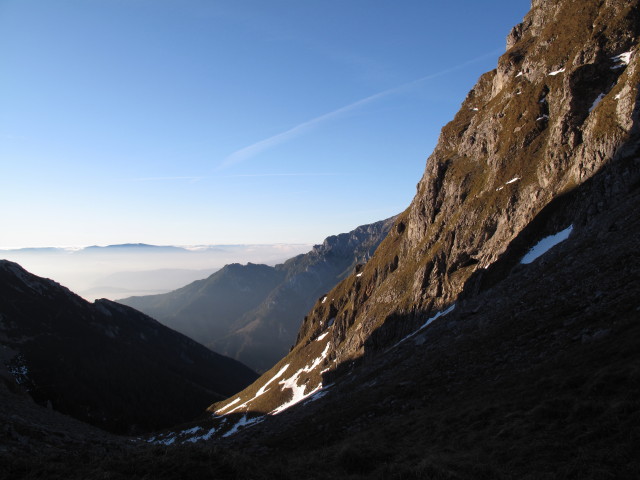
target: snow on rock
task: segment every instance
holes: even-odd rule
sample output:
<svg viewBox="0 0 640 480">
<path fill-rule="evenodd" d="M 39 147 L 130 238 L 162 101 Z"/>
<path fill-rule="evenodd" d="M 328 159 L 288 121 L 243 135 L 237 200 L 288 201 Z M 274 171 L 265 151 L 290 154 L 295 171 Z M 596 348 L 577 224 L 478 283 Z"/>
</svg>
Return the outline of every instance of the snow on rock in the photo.
<svg viewBox="0 0 640 480">
<path fill-rule="evenodd" d="M 571 233 L 574 225 L 571 225 L 560 232 L 542 239 L 533 247 L 529 251 L 520 261 L 521 264 L 530 264 L 549 250 L 556 245 L 567 239 Z"/>
<path fill-rule="evenodd" d="M 566 69 L 564 67 L 558 70 L 553 71 L 548 74 L 550 76 L 555 76 L 561 73 L 565 72 Z"/>
<path fill-rule="evenodd" d="M 523 72 L 521 70 L 516 76 L 516 78 L 523 76 Z"/>
<path fill-rule="evenodd" d="M 324 296 L 321 302 L 323 304 L 326 302 L 327 298 L 327 296 Z"/>
<path fill-rule="evenodd" d="M 617 65 L 611 66 L 611 70 L 622 68 L 628 65 L 630 61 L 633 51 L 628 51 L 623 53 L 616 56 L 609 58 Z"/>
<path fill-rule="evenodd" d="M 236 399 L 225 406 L 217 410 L 215 413 L 218 414 L 224 411 L 240 401 L 241 400 L 240 397 L 236 398 Z"/>
<path fill-rule="evenodd" d="M 362 276 L 362 272 L 361 272 L 357 274 L 356 273 L 356 277 L 361 277 Z"/>
<path fill-rule="evenodd" d="M 455 303 L 443 311 L 440 311 L 425 321 L 425 323 L 416 330 L 403 338 L 394 345 L 387 350 L 387 352 L 391 350 L 408 339 L 412 337 L 424 329 L 432 323 L 437 319 L 450 313 L 455 309 Z"/>
<path fill-rule="evenodd" d="M 230 414 L 239 410 L 249 405 L 249 404 L 268 391 L 268 386 L 282 375 L 286 371 L 289 366 L 289 363 L 281 368 L 279 372 L 266 382 L 256 393 L 253 397 L 247 400 L 243 403 L 225 413 Z M 224 407 L 215 411 L 216 414 L 220 414 L 228 408 L 239 401 L 241 400 L 238 398 L 232 402 Z"/>
<path fill-rule="evenodd" d="M 330 332 L 326 332 L 326 331 L 316 339 L 316 341 L 320 341 L 324 339 L 328 334 Z"/>
<path fill-rule="evenodd" d="M 248 418 L 246 413 L 231 429 L 222 435 L 224 437 L 228 437 L 238 432 L 241 427 L 246 427 L 254 425 L 263 421 L 264 417 L 260 416 L 258 417 Z"/>
<path fill-rule="evenodd" d="M 322 389 L 322 382 L 319 382 L 315 388 L 308 392 L 306 392 L 307 385 L 303 383 L 303 385 L 298 385 L 298 381 L 301 374 L 310 372 L 317 368 L 328 355 L 330 348 L 330 344 L 328 341 L 325 348 L 318 358 L 315 359 L 311 364 L 300 369 L 292 377 L 283 380 L 279 382 L 283 389 L 290 389 L 292 392 L 292 396 L 290 400 L 282 404 L 271 412 L 269 413 L 272 415 L 276 415 L 314 394 Z"/>
<path fill-rule="evenodd" d="M 549 116 L 545 114 L 541 116 L 537 118 L 536 117 L 536 121 L 540 121 L 549 120 Z"/>
<path fill-rule="evenodd" d="M 281 368 L 276 374 L 274 377 L 273 377 L 260 388 L 256 394 L 254 398 L 256 398 L 266 392 L 266 387 L 281 376 L 282 376 L 289 366 L 289 364 L 287 364 Z"/>
<path fill-rule="evenodd" d="M 522 178 L 520 177 L 514 177 L 506 182 L 505 181 L 505 185 L 511 184 L 516 182 L 520 180 Z"/>
<path fill-rule="evenodd" d="M 202 435 L 198 435 L 188 438 L 187 438 L 181 443 L 196 443 L 196 442 L 204 440 L 205 441 L 210 439 L 216 431 L 216 430 L 215 426 Z M 201 427 L 196 427 L 199 428 Z"/>
<path fill-rule="evenodd" d="M 605 93 L 602 93 L 598 95 L 598 96 L 594 101 L 592 105 L 589 109 L 589 113 L 592 112 L 606 95 Z"/>
</svg>

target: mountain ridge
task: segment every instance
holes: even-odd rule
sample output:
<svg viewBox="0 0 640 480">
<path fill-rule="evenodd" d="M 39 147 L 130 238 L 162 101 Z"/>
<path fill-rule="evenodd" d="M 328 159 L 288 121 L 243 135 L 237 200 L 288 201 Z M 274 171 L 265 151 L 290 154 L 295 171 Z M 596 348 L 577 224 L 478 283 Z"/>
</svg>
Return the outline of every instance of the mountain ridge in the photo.
<svg viewBox="0 0 640 480">
<path fill-rule="evenodd" d="M 0 338 L 3 350 L 11 353 L 4 362 L 19 384 L 29 392 L 36 402 L 108 430 L 120 432 L 155 429 L 193 418 L 199 414 L 212 396 L 224 397 L 256 378 L 256 374 L 240 363 L 212 352 L 188 338 L 167 328 L 155 320 L 129 307 L 104 299 L 91 304 L 54 281 L 32 275 L 14 262 L 0 260 L 0 267 Z M 149 392 L 155 392 L 150 398 L 146 398 Z"/>
<path fill-rule="evenodd" d="M 168 293 L 152 296 L 126 298 L 117 301 L 142 311 L 220 353 L 235 358 L 260 371 L 268 369 L 290 349 L 301 321 L 316 299 L 369 259 L 390 228 L 392 218 L 367 225 L 360 226 L 350 232 L 327 237 L 322 244 L 316 245 L 307 253 L 298 255 L 273 267 L 250 263 L 246 265 L 230 264 L 208 277 Z"/>
</svg>

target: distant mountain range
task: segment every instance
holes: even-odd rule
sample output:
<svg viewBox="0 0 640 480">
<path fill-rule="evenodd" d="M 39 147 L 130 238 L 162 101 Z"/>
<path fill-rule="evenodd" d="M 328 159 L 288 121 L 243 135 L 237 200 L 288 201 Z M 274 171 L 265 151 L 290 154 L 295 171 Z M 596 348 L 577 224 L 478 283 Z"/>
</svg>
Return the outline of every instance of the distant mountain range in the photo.
<svg viewBox="0 0 640 480">
<path fill-rule="evenodd" d="M 287 352 L 294 342 L 302 319 L 318 298 L 368 260 L 390 229 L 393 218 L 371 224 L 361 226 L 348 233 L 328 237 L 321 245 L 317 245 L 309 252 L 290 259 L 274 267 L 251 264 L 244 265 L 236 264 L 228 265 L 204 280 L 200 280 L 166 294 L 126 298 L 118 301 L 146 313 L 164 324 L 185 334 L 216 351 L 235 358 L 259 371 L 268 369 Z"/>
<path fill-rule="evenodd" d="M 107 300 L 101 300 L 91 304 L 55 282 L 31 274 L 15 263 L 2 260 L 0 264 L 0 339 L 2 361 L 21 386 L 39 403 L 110 431 L 125 433 L 166 427 L 198 416 L 214 397 L 223 398 L 252 382 L 258 375 L 239 362 L 215 353 L 133 309 Z"/>
<path fill-rule="evenodd" d="M 74 248 L 57 248 L 53 247 L 0 250 L 0 257 L 18 263 L 35 274 L 55 279 L 90 301 L 100 298 L 112 299 L 132 296 L 165 293 L 212 274 L 227 264 L 237 262 L 250 262 L 276 265 L 295 255 L 309 251 L 310 245 L 279 244 L 273 245 L 211 245 L 189 246 L 165 246 L 136 243 Z"/>
</svg>

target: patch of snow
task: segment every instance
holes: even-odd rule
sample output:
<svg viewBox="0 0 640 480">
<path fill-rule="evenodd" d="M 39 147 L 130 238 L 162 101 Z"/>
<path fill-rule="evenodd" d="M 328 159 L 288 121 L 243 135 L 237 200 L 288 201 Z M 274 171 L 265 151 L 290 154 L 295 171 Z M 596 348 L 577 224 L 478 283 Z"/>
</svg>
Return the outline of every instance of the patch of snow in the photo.
<svg viewBox="0 0 640 480">
<path fill-rule="evenodd" d="M 565 72 L 566 69 L 564 67 L 558 70 L 553 71 L 548 74 L 550 76 L 555 76 L 561 73 Z"/>
<path fill-rule="evenodd" d="M 504 184 L 507 185 L 513 183 L 520 180 L 522 178 L 518 177 L 513 177 L 513 178 L 509 180 Z"/>
<path fill-rule="evenodd" d="M 516 78 L 523 76 L 523 72 L 521 70 L 516 76 Z"/>
<path fill-rule="evenodd" d="M 189 443 L 195 443 L 202 440 L 209 440 L 215 432 L 216 428 L 214 427 L 210 429 L 210 430 L 203 434 L 198 436 L 194 436 L 190 438 L 184 439 L 183 443 L 191 442 Z"/>
<path fill-rule="evenodd" d="M 327 296 L 326 296 L 322 299 L 321 303 L 324 304 L 326 302 L 327 298 Z"/>
<path fill-rule="evenodd" d="M 326 332 L 326 331 L 316 339 L 316 341 L 320 341 L 324 339 L 328 334 L 330 332 Z"/>
<path fill-rule="evenodd" d="M 256 417 L 248 419 L 246 413 L 231 429 L 222 435 L 224 437 L 228 437 L 238 432 L 240 427 L 246 427 L 254 425 L 263 421 L 265 419 L 262 417 Z"/>
<path fill-rule="evenodd" d="M 328 341 L 324 350 L 319 357 L 314 360 L 311 364 L 300 369 L 294 375 L 288 379 L 285 379 L 279 382 L 283 389 L 288 389 L 292 390 L 292 398 L 269 413 L 272 415 L 276 415 L 314 394 L 322 389 L 322 382 L 319 382 L 317 386 L 309 392 L 306 391 L 307 384 L 298 385 L 298 381 L 301 374 L 310 372 L 319 366 L 323 360 L 327 357 L 330 348 L 330 344 Z"/>
<path fill-rule="evenodd" d="M 633 51 L 628 51 L 623 53 L 616 56 L 610 58 L 613 62 L 617 64 L 612 67 L 611 66 L 611 70 L 622 68 L 628 65 L 630 61 Z"/>
<path fill-rule="evenodd" d="M 521 264 L 530 264 L 549 250 L 556 245 L 567 239 L 571 233 L 574 225 L 571 225 L 560 232 L 542 239 L 533 247 L 527 253 L 520 261 Z"/>
<path fill-rule="evenodd" d="M 504 189 L 504 186 L 501 186 L 497 188 L 496 191 L 500 191 Z"/>
<path fill-rule="evenodd" d="M 224 411 L 240 401 L 241 400 L 240 396 L 233 401 L 221 408 L 217 410 L 216 411 L 215 413 L 217 414 Z"/>
<path fill-rule="evenodd" d="M 541 121 L 550 119 L 549 118 L 549 116 L 545 114 L 541 116 L 536 119 L 536 121 Z"/>
<path fill-rule="evenodd" d="M 622 92 L 621 92 L 617 94 L 616 94 L 614 98 L 615 100 L 619 100 L 621 98 L 622 94 Z"/>
<path fill-rule="evenodd" d="M 416 330 L 409 334 L 399 341 L 393 346 L 386 350 L 387 352 L 391 350 L 408 339 L 412 337 L 428 326 L 434 321 L 439 318 L 448 314 L 454 310 L 456 304 L 454 303 L 443 311 L 438 312 L 433 316 L 428 319 L 425 323 Z"/>
<path fill-rule="evenodd" d="M 281 376 L 282 376 L 289 366 L 289 364 L 287 364 L 279 370 L 274 377 L 273 377 L 260 388 L 256 394 L 254 398 L 258 397 L 267 391 L 266 387 Z"/>
<path fill-rule="evenodd" d="M 479 111 L 479 109 L 477 108 L 471 108 L 472 111 Z"/>
<path fill-rule="evenodd" d="M 356 277 L 361 277 L 362 276 L 362 272 L 361 272 L 357 274 L 356 273 Z"/>
<path fill-rule="evenodd" d="M 247 400 L 243 403 L 228 411 L 227 414 L 230 414 L 239 410 L 245 407 L 256 399 L 260 396 L 268 391 L 268 386 L 274 381 L 280 377 L 286 371 L 289 366 L 289 363 L 280 369 L 280 371 L 260 388 L 253 397 Z M 220 409 L 215 412 L 216 414 L 220 413 L 224 409 Z M 237 403 L 235 401 L 225 407 L 230 407 L 233 403 Z M 240 397 L 236 400 L 239 401 Z"/>
<path fill-rule="evenodd" d="M 606 95 L 605 93 L 602 93 L 598 95 L 598 96 L 594 101 L 592 105 L 589 109 L 589 113 L 592 112 Z"/>
</svg>

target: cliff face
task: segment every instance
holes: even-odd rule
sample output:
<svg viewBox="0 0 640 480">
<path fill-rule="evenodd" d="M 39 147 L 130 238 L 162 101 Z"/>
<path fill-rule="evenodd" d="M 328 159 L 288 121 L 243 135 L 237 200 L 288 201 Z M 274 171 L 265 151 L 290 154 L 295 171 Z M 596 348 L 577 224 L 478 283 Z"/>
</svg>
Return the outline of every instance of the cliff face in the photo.
<svg viewBox="0 0 640 480">
<path fill-rule="evenodd" d="M 506 53 L 499 58 L 497 69 L 483 75 L 467 96 L 455 118 L 443 128 L 410 207 L 396 218 L 395 224 L 370 261 L 316 303 L 302 325 L 293 351 L 249 388 L 239 394 L 233 408 L 225 401 L 210 408 L 219 414 L 233 412 L 276 412 L 317 391 L 325 384 L 336 381 L 359 359 L 374 361 L 404 337 L 454 308 L 462 316 L 476 297 L 509 278 L 525 253 L 543 238 L 572 227 L 572 237 L 597 234 L 599 228 L 619 228 L 614 225 L 604 226 L 594 219 L 622 201 L 640 184 L 640 115 L 638 91 L 640 67 L 637 54 L 640 29 L 638 1 L 577 2 L 568 0 L 533 1 L 531 12 L 508 35 Z"/>
<path fill-rule="evenodd" d="M 319 335 L 332 318 L 336 318 L 331 340 L 338 363 L 362 355 L 371 333 L 385 325 L 375 341 L 368 344 L 374 350 L 414 328 L 422 318 L 453 304 L 465 288 L 476 291 L 507 274 L 509 269 L 538 239 L 574 223 L 578 227 L 604 208 L 606 201 L 624 190 L 631 177 L 621 172 L 589 185 L 589 196 L 584 185 L 606 167 L 638 170 L 636 164 L 627 159 L 636 152 L 638 135 L 638 83 L 640 75 L 637 53 L 640 16 L 636 1 L 581 2 L 559 1 L 534 1 L 530 13 L 508 35 L 506 53 L 499 59 L 497 69 L 483 75 L 467 96 L 454 120 L 443 128 L 437 146 L 428 161 L 415 198 L 359 277 L 351 277 L 330 294 L 328 302 L 317 304 L 301 328 L 298 342 Z M 577 201 L 577 195 L 594 199 Z"/>
</svg>

